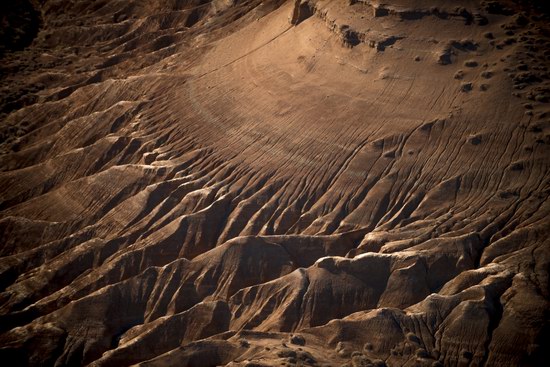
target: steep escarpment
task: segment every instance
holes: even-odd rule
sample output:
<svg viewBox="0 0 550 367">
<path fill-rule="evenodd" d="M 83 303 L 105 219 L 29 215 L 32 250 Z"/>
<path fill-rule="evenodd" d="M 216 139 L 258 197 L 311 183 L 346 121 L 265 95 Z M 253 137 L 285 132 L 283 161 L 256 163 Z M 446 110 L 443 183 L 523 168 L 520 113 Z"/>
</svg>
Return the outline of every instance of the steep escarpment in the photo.
<svg viewBox="0 0 550 367">
<path fill-rule="evenodd" d="M 20 365 L 266 366 L 279 365 L 326 366 L 538 366 L 548 361 L 550 230 L 550 30 L 546 14 L 536 2 L 516 1 L 321 1 L 88 1 L 51 0 L 31 3 L 35 18 L 21 17 L 38 28 L 2 52 L 0 93 L 0 356 Z"/>
</svg>

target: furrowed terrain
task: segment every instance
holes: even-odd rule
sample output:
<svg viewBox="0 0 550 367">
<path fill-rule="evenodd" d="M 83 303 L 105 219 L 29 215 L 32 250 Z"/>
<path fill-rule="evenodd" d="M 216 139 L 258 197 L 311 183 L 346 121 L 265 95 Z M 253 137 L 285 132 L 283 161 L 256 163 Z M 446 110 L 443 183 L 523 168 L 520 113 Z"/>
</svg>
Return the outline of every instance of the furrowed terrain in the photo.
<svg viewBox="0 0 550 367">
<path fill-rule="evenodd" d="M 545 366 L 549 361 L 550 176 L 550 17 L 532 1 L 346 0 L 153 0 L 32 0 L 3 5 L 0 72 L 0 358 L 18 366 L 349 366 Z"/>
</svg>

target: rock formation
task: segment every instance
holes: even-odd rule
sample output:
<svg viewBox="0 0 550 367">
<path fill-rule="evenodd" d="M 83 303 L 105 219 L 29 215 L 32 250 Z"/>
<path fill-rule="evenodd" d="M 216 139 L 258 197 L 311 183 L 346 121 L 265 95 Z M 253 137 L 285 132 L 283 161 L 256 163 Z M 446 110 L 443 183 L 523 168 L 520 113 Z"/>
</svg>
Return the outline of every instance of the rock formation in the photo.
<svg viewBox="0 0 550 367">
<path fill-rule="evenodd" d="M 541 2 L 531 1 L 293 0 L 205 1 L 151 0 L 21 0 L 2 6 L 0 102 L 0 357 L 15 366 L 220 366 L 541 366 L 549 364 L 550 168 L 550 17 Z"/>
</svg>

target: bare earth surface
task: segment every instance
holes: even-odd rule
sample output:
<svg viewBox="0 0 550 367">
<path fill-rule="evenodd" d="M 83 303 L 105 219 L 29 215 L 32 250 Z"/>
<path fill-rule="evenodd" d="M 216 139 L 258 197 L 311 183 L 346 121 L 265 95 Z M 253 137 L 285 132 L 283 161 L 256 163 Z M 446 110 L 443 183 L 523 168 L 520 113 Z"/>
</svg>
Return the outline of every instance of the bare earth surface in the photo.
<svg viewBox="0 0 550 367">
<path fill-rule="evenodd" d="M 14 366 L 296 366 L 541 366 L 549 364 L 550 167 L 550 18 L 532 2 L 493 1 L 333 0 L 175 0 L 19 1 L 3 6 L 0 74 L 0 358 Z"/>
</svg>

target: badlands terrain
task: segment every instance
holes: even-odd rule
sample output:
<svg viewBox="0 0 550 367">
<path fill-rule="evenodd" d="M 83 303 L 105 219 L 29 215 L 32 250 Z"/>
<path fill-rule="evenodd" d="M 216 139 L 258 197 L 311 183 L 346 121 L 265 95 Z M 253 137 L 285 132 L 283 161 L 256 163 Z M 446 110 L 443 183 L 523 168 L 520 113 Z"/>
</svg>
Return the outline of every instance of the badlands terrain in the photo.
<svg viewBox="0 0 550 367">
<path fill-rule="evenodd" d="M 8 366 L 346 366 L 548 366 L 550 362 L 550 19 L 542 1 L 350 0 L 18 0 L 1 2 L 0 53 L 0 361 Z"/>
</svg>

